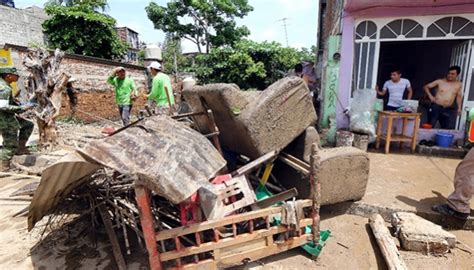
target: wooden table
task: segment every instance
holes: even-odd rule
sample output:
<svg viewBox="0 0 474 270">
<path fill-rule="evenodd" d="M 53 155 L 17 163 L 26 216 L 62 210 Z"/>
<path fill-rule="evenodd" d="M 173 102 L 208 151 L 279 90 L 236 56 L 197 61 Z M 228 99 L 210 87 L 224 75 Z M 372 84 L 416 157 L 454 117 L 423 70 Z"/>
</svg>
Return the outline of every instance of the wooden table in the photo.
<svg viewBox="0 0 474 270">
<path fill-rule="evenodd" d="M 376 149 L 379 149 L 381 139 L 385 140 L 385 154 L 389 153 L 390 145 L 391 142 L 400 142 L 400 149 L 403 145 L 403 142 L 411 142 L 411 149 L 414 153 L 416 146 L 416 141 L 418 129 L 420 123 L 420 119 L 421 113 L 403 113 L 388 111 L 380 111 L 378 118 L 377 130 Z M 393 119 L 399 119 L 401 118 L 403 122 L 401 134 L 392 134 L 393 126 Z M 409 120 L 414 120 L 413 136 L 407 136 L 406 134 L 407 124 Z M 384 117 L 388 119 L 387 131 L 386 134 L 382 134 L 382 125 Z"/>
</svg>

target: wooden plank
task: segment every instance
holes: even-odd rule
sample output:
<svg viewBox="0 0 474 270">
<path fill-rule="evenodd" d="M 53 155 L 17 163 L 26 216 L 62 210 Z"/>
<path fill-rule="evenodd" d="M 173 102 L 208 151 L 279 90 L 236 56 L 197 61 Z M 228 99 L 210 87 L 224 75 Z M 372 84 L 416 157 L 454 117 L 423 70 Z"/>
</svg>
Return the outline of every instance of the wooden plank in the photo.
<svg viewBox="0 0 474 270">
<path fill-rule="evenodd" d="M 140 216 L 140 222 L 142 229 L 145 242 L 147 248 L 150 266 L 150 270 L 161 270 L 162 268 L 161 263 L 159 259 L 159 254 L 157 244 L 155 238 L 155 230 L 154 219 L 153 215 L 151 211 L 150 198 L 150 191 L 145 187 L 137 185 L 135 188 L 136 198 L 137 203 Z"/>
<path fill-rule="evenodd" d="M 39 180 L 42 178 L 39 176 L 33 175 L 21 174 L 6 172 L 0 172 L 0 178 L 13 177 L 19 179 L 26 179 Z"/>
<path fill-rule="evenodd" d="M 298 196 L 298 193 L 296 188 L 292 188 L 292 189 L 282 192 L 265 199 L 258 201 L 251 205 L 250 205 L 254 211 L 255 210 L 260 209 L 264 209 L 273 205 L 279 202 L 288 200 L 289 199 Z"/>
<path fill-rule="evenodd" d="M 412 141 L 412 137 L 410 136 L 394 134 L 391 137 L 391 141 L 394 142 L 410 142 Z M 387 136 L 385 135 L 381 135 L 381 138 L 385 140 L 387 139 Z"/>
<path fill-rule="evenodd" d="M 302 160 L 301 160 L 294 156 L 283 152 L 281 155 L 282 156 L 292 161 L 302 167 L 307 169 L 309 172 L 310 168 L 310 165 L 306 162 Z"/>
<path fill-rule="evenodd" d="M 274 207 L 231 216 L 223 218 L 223 219 L 207 221 L 190 225 L 188 226 L 184 226 L 168 230 L 159 231 L 156 235 L 156 241 L 159 241 L 167 239 L 194 233 L 196 232 L 208 230 L 218 227 L 220 227 L 253 219 L 265 217 L 274 214 L 281 213 L 283 207 L 279 206 L 280 207 Z M 303 207 L 310 207 L 312 204 L 312 200 L 303 200 Z"/>
<path fill-rule="evenodd" d="M 178 270 L 184 269 L 184 270 L 188 269 L 193 270 L 214 270 L 218 269 L 216 261 L 212 259 L 206 259 L 208 260 L 203 260 L 197 263 L 192 263 L 181 266 L 183 267 L 178 268 L 174 267 L 169 269 Z"/>
<path fill-rule="evenodd" d="M 210 242 L 204 243 L 199 246 L 195 246 L 184 248 L 179 251 L 171 251 L 165 252 L 160 254 L 160 259 L 162 262 L 206 252 L 211 251 L 217 249 L 222 249 L 234 246 L 240 244 L 245 244 L 252 241 L 256 239 L 263 239 L 266 241 L 267 237 L 275 234 L 282 233 L 288 231 L 288 227 L 281 225 L 277 226 L 274 226 L 269 229 L 265 229 L 257 230 L 252 233 L 247 233 L 241 234 L 236 237 L 233 237 L 221 239 L 217 242 Z M 306 226 L 312 224 L 312 219 L 304 219 L 300 221 L 300 229 Z M 222 256 L 222 250 L 221 253 Z"/>
<path fill-rule="evenodd" d="M 311 154 L 310 158 L 311 168 L 311 172 L 309 177 L 310 179 L 312 205 L 312 211 L 311 215 L 313 220 L 312 225 L 313 242 L 318 244 L 320 236 L 320 210 L 321 194 L 320 179 L 318 176 L 320 172 L 321 160 L 319 153 L 319 149 L 317 144 L 313 144 L 311 148 Z"/>
<path fill-rule="evenodd" d="M 218 263 L 218 267 L 225 268 L 242 264 L 245 261 L 254 261 L 266 257 L 289 250 L 290 249 L 298 247 L 308 243 L 312 236 L 310 234 L 306 234 L 299 237 L 289 238 L 286 242 L 279 244 L 275 244 L 268 246 L 256 249 L 249 249 L 244 252 L 236 253 L 231 255 L 223 256 Z"/>
<path fill-rule="evenodd" d="M 283 162 L 296 170 L 306 175 L 309 175 L 310 172 L 309 171 L 307 168 L 302 166 L 287 158 L 282 156 L 277 157 Z"/>
<path fill-rule="evenodd" d="M 279 152 L 275 150 L 268 153 L 243 166 L 230 174 L 234 177 L 245 174 L 251 171 L 257 167 L 258 166 L 270 160 L 275 157 L 278 153 Z"/>
<path fill-rule="evenodd" d="M 107 209 L 104 205 L 105 204 L 100 204 L 98 207 L 99 212 L 104 223 L 107 234 L 109 239 L 112 246 L 113 253 L 119 270 L 126 270 L 126 265 L 125 260 L 122 254 L 119 243 L 112 225 L 111 218 L 109 213 Z"/>
<path fill-rule="evenodd" d="M 221 251 L 221 256 L 223 257 L 235 254 L 235 253 L 239 253 L 244 252 L 248 250 L 258 249 L 259 248 L 266 247 L 267 245 L 266 237 L 264 238 L 260 238 L 234 245 L 224 248 Z"/>
<path fill-rule="evenodd" d="M 207 113 L 204 112 L 190 112 L 192 113 L 187 113 L 176 115 L 171 116 L 171 118 L 176 119 L 176 120 L 179 119 L 187 117 L 195 116 L 199 115 L 203 115 Z"/>
<path fill-rule="evenodd" d="M 400 254 L 392 237 L 381 215 L 379 214 L 375 214 L 369 218 L 369 223 L 376 240 L 389 270 L 401 270 L 408 269 Z"/>
</svg>

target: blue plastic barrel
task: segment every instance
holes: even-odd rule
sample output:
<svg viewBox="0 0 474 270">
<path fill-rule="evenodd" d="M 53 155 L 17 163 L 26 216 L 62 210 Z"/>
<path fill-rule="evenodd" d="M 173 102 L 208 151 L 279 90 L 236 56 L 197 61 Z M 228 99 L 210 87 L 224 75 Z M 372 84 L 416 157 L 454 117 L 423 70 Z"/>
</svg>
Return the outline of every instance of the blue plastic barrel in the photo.
<svg viewBox="0 0 474 270">
<path fill-rule="evenodd" d="M 444 148 L 450 147 L 453 141 L 454 137 L 454 135 L 452 134 L 440 132 L 436 134 L 436 139 L 435 137 L 436 143 L 437 145 L 441 147 L 446 147 Z"/>
</svg>

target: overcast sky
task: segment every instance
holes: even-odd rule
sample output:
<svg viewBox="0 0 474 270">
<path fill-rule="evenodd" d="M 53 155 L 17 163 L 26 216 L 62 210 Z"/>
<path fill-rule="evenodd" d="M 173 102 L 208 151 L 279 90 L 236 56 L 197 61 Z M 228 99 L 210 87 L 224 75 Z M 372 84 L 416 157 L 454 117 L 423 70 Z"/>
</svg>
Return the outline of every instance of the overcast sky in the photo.
<svg viewBox="0 0 474 270">
<path fill-rule="evenodd" d="M 250 4 L 254 7 L 254 11 L 244 18 L 238 20 L 238 25 L 246 25 L 251 31 L 250 39 L 257 41 L 276 41 L 286 46 L 285 34 L 282 19 L 287 17 L 288 41 L 290 46 L 295 47 L 309 47 L 316 44 L 317 12 L 317 1 L 313 0 L 249 0 Z M 164 33 L 154 29 L 153 25 L 148 18 L 144 9 L 150 1 L 148 0 L 108 0 L 109 8 L 106 12 L 117 20 L 118 26 L 126 26 L 136 31 L 140 34 L 140 39 L 148 43 L 154 43 L 163 42 L 164 38 Z M 41 7 L 45 1 L 35 1 L 31 0 L 19 1 L 15 1 L 16 8 L 22 8 L 34 5 Z M 191 43 L 183 42 L 184 52 L 196 51 L 195 46 Z M 157 0 L 156 2 L 161 5 L 165 5 L 169 1 L 163 0 Z"/>
</svg>

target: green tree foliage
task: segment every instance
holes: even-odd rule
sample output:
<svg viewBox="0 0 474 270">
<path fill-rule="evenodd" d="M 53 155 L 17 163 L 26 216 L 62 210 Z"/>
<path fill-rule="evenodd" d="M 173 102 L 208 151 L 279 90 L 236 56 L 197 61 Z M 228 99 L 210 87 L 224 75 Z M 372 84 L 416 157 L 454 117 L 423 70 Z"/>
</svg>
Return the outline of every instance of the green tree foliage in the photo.
<svg viewBox="0 0 474 270">
<path fill-rule="evenodd" d="M 183 70 L 188 64 L 189 66 L 188 59 L 182 54 L 181 39 L 177 38 L 172 35 L 168 34 L 165 39 L 163 46 L 162 45 L 164 72 L 165 72 L 174 74 L 178 72 Z"/>
<path fill-rule="evenodd" d="M 211 47 L 217 47 L 225 45 L 232 45 L 244 37 L 248 36 L 250 32 L 246 26 L 236 27 L 235 18 L 242 18 L 254 9 L 248 4 L 248 0 L 180 0 L 178 1 L 169 1 L 165 7 L 152 2 L 145 8 L 149 19 L 153 22 L 155 28 L 174 35 L 178 38 L 184 38 L 189 40 L 197 45 L 199 52 L 208 52 Z"/>
<path fill-rule="evenodd" d="M 260 43 L 243 39 L 232 48 L 228 46 L 212 49 L 209 54 L 201 54 L 196 57 L 196 64 L 189 70 L 194 72 L 201 83 L 235 83 L 243 89 L 264 89 L 271 84 L 281 78 L 298 63 L 302 60 L 311 60 L 304 58 L 312 57 L 308 49 L 300 50 L 284 47 L 275 42 L 264 42 Z"/>
<path fill-rule="evenodd" d="M 95 7 L 82 4 L 68 6 L 48 4 L 45 9 L 46 13 L 52 17 L 42 24 L 45 33 L 48 37 L 51 47 L 58 48 L 70 53 L 112 59 L 121 58 L 126 51 L 127 45 L 121 41 L 114 27 L 116 23 L 115 19 L 107 15 L 98 12 L 94 10 Z"/>
<path fill-rule="evenodd" d="M 91 8 L 95 10 L 99 9 L 104 10 L 108 7 L 107 0 L 49 0 L 46 2 L 46 6 L 51 5 L 64 5 L 69 7 L 74 6 L 83 6 Z"/>
</svg>

